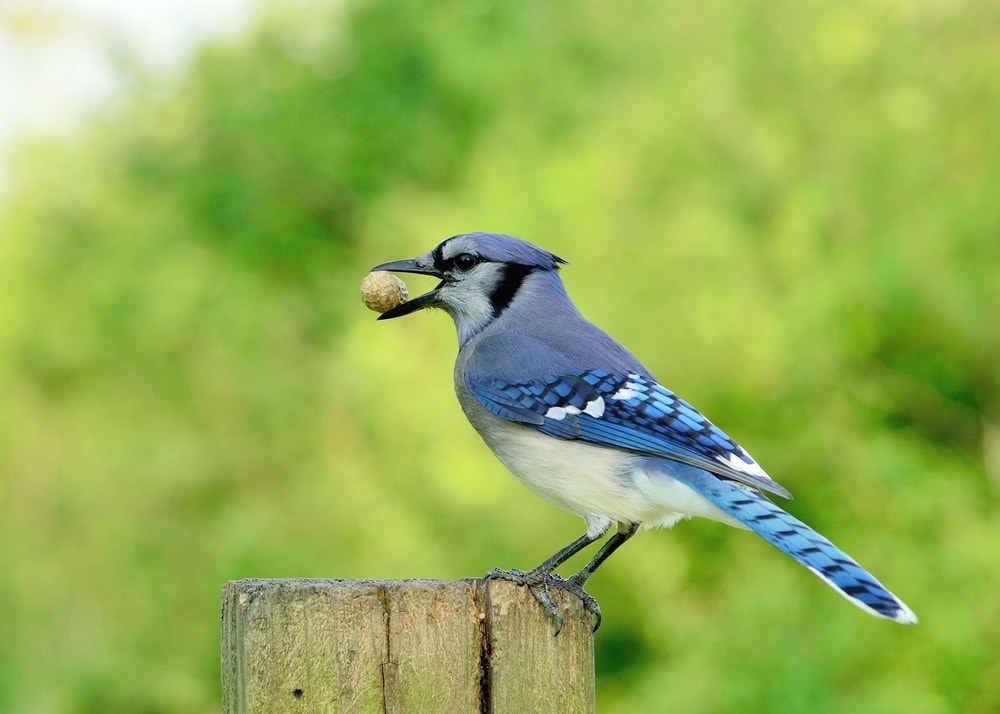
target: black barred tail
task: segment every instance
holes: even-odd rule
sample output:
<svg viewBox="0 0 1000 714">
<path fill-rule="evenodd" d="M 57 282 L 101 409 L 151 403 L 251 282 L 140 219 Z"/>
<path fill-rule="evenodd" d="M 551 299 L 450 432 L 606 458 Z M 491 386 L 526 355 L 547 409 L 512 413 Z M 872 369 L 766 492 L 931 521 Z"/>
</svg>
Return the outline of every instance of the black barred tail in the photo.
<svg viewBox="0 0 1000 714">
<path fill-rule="evenodd" d="M 697 476 L 686 470 L 680 478 L 714 504 L 784 552 L 796 559 L 859 608 L 873 615 L 906 624 L 917 623 L 917 618 L 909 608 L 855 561 L 823 536 L 773 503 L 759 492 L 730 484 L 706 473 Z"/>
</svg>

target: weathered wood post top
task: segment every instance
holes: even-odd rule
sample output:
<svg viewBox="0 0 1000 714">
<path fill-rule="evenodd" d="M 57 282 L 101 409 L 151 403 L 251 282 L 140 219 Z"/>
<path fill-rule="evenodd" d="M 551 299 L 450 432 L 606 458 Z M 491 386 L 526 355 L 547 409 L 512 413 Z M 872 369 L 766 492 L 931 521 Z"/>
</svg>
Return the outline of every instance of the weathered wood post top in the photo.
<svg viewBox="0 0 1000 714">
<path fill-rule="evenodd" d="M 506 581 L 461 580 L 361 581 L 314 579 L 232 580 L 222 591 L 222 691 L 224 714 L 270 714 L 274 712 L 512 712 L 594 713 L 595 704 L 592 620 L 576 598 L 554 589 L 552 595 L 565 616 L 562 632 L 553 637 L 554 626 L 527 589 Z"/>
</svg>

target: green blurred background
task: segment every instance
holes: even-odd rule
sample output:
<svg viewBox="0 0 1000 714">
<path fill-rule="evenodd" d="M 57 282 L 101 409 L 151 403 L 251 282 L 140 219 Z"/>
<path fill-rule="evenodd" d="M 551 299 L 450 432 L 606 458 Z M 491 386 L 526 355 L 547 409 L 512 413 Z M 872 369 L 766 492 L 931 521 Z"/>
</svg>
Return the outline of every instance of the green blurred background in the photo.
<svg viewBox="0 0 1000 714">
<path fill-rule="evenodd" d="M 213 712 L 219 708 L 218 597 L 224 582 L 243 577 L 462 578 L 496 567 L 531 567 L 582 531 L 583 522 L 544 503 L 510 477 L 465 423 L 452 393 L 453 327 L 441 313 L 381 324 L 359 303 L 358 284 L 371 264 L 424 252 L 446 236 L 474 229 L 515 233 L 568 258 L 564 279 L 583 312 L 630 347 L 663 381 L 710 415 L 798 497 L 788 508 L 854 554 L 917 612 L 921 624 L 907 628 L 865 616 L 775 549 L 746 533 L 702 520 L 640 535 L 602 568 L 590 586 L 606 613 L 596 643 L 600 712 L 1000 712 L 1000 140 L 1000 4 L 994 0 L 703 2 L 369 2 L 300 4 L 264 14 L 238 38 L 205 45 L 175 84 L 136 80 L 125 98 L 68 140 L 35 143 L 19 151 L 0 218 L 0 706 L 3 712 Z M 433 283 L 413 277 L 411 293 Z"/>
</svg>

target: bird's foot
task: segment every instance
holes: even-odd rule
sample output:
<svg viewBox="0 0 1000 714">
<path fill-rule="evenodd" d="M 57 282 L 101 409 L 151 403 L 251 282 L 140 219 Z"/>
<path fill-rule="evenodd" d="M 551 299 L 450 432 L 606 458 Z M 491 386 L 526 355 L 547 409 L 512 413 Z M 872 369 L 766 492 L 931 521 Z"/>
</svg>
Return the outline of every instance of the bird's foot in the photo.
<svg viewBox="0 0 1000 714">
<path fill-rule="evenodd" d="M 485 575 L 486 579 L 504 580 L 528 587 L 532 594 L 555 624 L 554 637 L 561 631 L 563 623 L 563 615 L 549 593 L 551 588 L 561 589 L 578 597 L 586 611 L 594 617 L 593 631 L 597 630 L 601 623 L 601 612 L 598 602 L 589 594 L 572 578 L 566 579 L 556 574 L 537 570 L 527 572 L 515 569 L 509 570 L 495 568 Z"/>
<path fill-rule="evenodd" d="M 576 595 L 580 599 L 584 609 L 592 615 L 594 619 L 592 632 L 596 632 L 601 625 L 602 617 L 602 613 L 599 604 L 595 598 L 584 590 L 583 585 L 577 581 L 576 575 L 567 579 L 563 580 L 564 585 L 561 586 L 564 590 Z"/>
</svg>

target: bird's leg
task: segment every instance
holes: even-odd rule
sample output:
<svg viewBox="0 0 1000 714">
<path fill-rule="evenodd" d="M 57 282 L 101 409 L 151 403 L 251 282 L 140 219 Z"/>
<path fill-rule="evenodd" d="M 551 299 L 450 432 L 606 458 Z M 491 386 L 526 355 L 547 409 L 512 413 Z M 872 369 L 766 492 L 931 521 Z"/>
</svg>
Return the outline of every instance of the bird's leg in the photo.
<svg viewBox="0 0 1000 714">
<path fill-rule="evenodd" d="M 638 523 L 619 523 L 617 531 L 600 549 L 586 566 L 568 579 L 572 583 L 581 588 L 603 562 L 616 550 L 636 533 L 639 527 Z"/>
<path fill-rule="evenodd" d="M 588 534 L 582 535 L 547 559 L 537 567 L 527 572 L 517 569 L 507 570 L 496 568 L 487 573 L 486 578 L 507 580 L 521 584 L 531 586 L 542 584 L 551 576 L 553 570 L 584 548 L 602 537 L 607 532 L 607 528 L 592 536 Z"/>
<path fill-rule="evenodd" d="M 586 566 L 568 579 L 559 578 L 559 583 L 552 583 L 566 591 L 576 595 L 581 601 L 585 609 L 593 615 L 594 619 L 593 631 L 597 631 L 601 624 L 602 614 L 598 603 L 595 598 L 585 591 L 583 587 L 594 572 L 612 553 L 637 532 L 639 524 L 633 523 L 619 523 L 617 531 L 600 549 Z"/>
<path fill-rule="evenodd" d="M 500 579 L 527 586 L 549 616 L 553 618 L 556 624 L 556 635 L 561 630 L 563 619 L 560 611 L 549 594 L 549 586 L 564 587 L 569 582 L 551 572 L 574 555 L 603 536 L 607 532 L 608 526 L 594 535 L 585 533 L 547 559 L 533 570 L 527 572 L 516 569 L 507 570 L 495 568 L 485 575 L 485 579 Z M 582 586 L 573 590 L 581 597 L 587 610 L 596 614 L 599 623 L 600 612 L 594 599 L 583 591 Z"/>
</svg>

